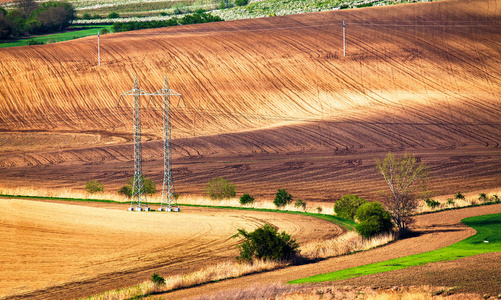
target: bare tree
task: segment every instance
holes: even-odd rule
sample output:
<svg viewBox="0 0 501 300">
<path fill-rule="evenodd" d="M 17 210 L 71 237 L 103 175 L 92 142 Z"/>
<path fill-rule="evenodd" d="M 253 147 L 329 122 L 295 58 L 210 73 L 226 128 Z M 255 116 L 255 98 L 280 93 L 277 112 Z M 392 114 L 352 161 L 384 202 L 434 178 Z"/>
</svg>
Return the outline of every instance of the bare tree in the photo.
<svg viewBox="0 0 501 300">
<path fill-rule="evenodd" d="M 383 161 L 376 160 L 378 171 L 382 174 L 390 189 L 390 192 L 385 194 L 385 199 L 384 203 L 391 212 L 393 220 L 401 233 L 405 230 L 412 220 L 411 216 L 416 210 L 418 203 L 418 198 L 428 191 L 425 185 L 429 173 L 427 165 L 423 163 L 419 163 L 417 158 L 406 153 L 403 158 L 397 158 L 393 153 L 389 152 Z"/>
</svg>

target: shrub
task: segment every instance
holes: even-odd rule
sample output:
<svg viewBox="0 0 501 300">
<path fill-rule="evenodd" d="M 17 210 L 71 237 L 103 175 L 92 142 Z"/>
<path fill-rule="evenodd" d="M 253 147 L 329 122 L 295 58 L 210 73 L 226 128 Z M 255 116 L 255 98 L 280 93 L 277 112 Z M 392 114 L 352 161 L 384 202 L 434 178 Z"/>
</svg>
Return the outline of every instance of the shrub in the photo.
<svg viewBox="0 0 501 300">
<path fill-rule="evenodd" d="M 484 193 L 480 193 L 479 196 L 478 200 L 480 201 L 487 202 L 489 200 L 486 194 Z"/>
<path fill-rule="evenodd" d="M 491 201 L 495 202 L 496 203 L 501 203 L 501 199 L 495 194 L 491 197 Z"/>
<path fill-rule="evenodd" d="M 448 198 L 446 203 L 448 204 L 446 205 L 454 206 L 455 204 L 455 202 L 453 198 Z"/>
<path fill-rule="evenodd" d="M 319 214 L 323 211 L 322 207 L 318 206 L 316 209 L 318 214 Z"/>
<path fill-rule="evenodd" d="M 100 181 L 96 180 L 92 180 L 85 183 L 85 189 L 88 193 L 92 194 L 98 192 L 103 192 L 104 190 L 104 186 Z"/>
<path fill-rule="evenodd" d="M 143 193 L 152 195 L 157 192 L 156 188 L 156 185 L 152 180 L 145 176 L 143 176 L 143 182 L 144 186 Z M 130 197 L 135 193 L 133 186 L 134 177 L 133 177 L 128 180 L 127 185 L 121 187 L 118 192 L 120 194 Z"/>
<path fill-rule="evenodd" d="M 357 232 L 364 237 L 368 238 L 378 234 L 391 231 L 393 225 L 391 219 L 391 215 L 380 203 L 376 202 L 367 202 L 359 207 L 356 213 L 356 217 L 359 221 L 356 227 Z"/>
<path fill-rule="evenodd" d="M 348 194 L 344 196 L 335 203 L 334 210 L 337 216 L 346 219 L 353 220 L 357 210 L 363 204 L 367 203 L 367 201 L 357 195 Z"/>
<path fill-rule="evenodd" d="M 241 255 L 236 258 L 241 262 L 252 262 L 254 259 L 280 261 L 286 261 L 294 259 L 299 251 L 299 244 L 289 235 L 284 232 L 278 233 L 276 229 L 268 224 L 256 229 L 252 232 L 248 232 L 243 229 L 238 229 L 238 233 L 233 237 L 243 237 L 244 239 L 243 243 L 237 246 L 239 249 Z"/>
<path fill-rule="evenodd" d="M 107 18 L 110 19 L 120 18 L 120 15 L 119 14 L 115 12 L 111 12 L 108 16 Z"/>
<path fill-rule="evenodd" d="M 306 202 L 301 199 L 299 199 L 295 202 L 294 206 L 295 208 L 299 209 L 301 208 L 304 212 L 306 209 Z"/>
<path fill-rule="evenodd" d="M 288 204 L 290 204 L 293 200 L 293 199 L 292 195 L 288 193 L 285 189 L 278 189 L 278 190 L 275 195 L 275 198 L 273 202 L 277 208 L 279 207 L 283 207 Z"/>
<path fill-rule="evenodd" d="M 429 198 L 425 199 L 425 202 L 428 207 L 434 209 L 440 205 L 440 202 Z"/>
<path fill-rule="evenodd" d="M 244 205 L 246 204 L 253 203 L 255 199 L 249 194 L 243 194 L 240 198 L 239 203 L 240 201 L 240 204 Z"/>
<path fill-rule="evenodd" d="M 465 199 L 464 195 L 461 194 L 461 192 L 458 192 L 455 197 L 455 199 L 456 199 L 460 200 Z"/>
<path fill-rule="evenodd" d="M 237 6 L 244 6 L 248 4 L 250 2 L 247 0 L 235 0 L 234 3 Z"/>
<path fill-rule="evenodd" d="M 100 34 L 103 35 L 110 33 L 108 32 L 110 31 L 106 28 L 102 28 L 100 31 Z"/>
<path fill-rule="evenodd" d="M 119 194 L 129 197 L 129 198 L 132 197 L 132 187 L 128 185 L 124 185 L 126 186 L 122 186 L 118 191 Z"/>
<path fill-rule="evenodd" d="M 151 280 L 152 282 L 157 285 L 164 285 L 166 283 L 165 278 L 155 273 L 153 275 L 152 273 Z"/>
<path fill-rule="evenodd" d="M 221 177 L 217 177 L 209 181 L 206 187 L 206 190 L 209 197 L 213 199 L 221 199 L 235 197 L 236 195 L 236 186 L 232 183 Z"/>
<path fill-rule="evenodd" d="M 28 45 L 42 45 L 45 43 L 42 41 L 37 41 L 33 39 L 32 39 L 28 41 Z"/>
</svg>

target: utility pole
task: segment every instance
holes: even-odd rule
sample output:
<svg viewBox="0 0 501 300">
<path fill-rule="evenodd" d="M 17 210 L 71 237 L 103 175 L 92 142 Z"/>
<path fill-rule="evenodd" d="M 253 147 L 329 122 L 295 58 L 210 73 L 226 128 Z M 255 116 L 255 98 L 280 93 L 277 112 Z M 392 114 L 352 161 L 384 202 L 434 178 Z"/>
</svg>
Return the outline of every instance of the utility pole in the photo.
<svg viewBox="0 0 501 300">
<path fill-rule="evenodd" d="M 161 206 L 159 211 L 180 211 L 179 207 L 177 207 L 177 199 L 175 192 L 172 176 L 171 142 L 171 127 L 170 114 L 171 104 L 170 100 L 171 96 L 176 96 L 180 97 L 180 101 L 178 103 L 178 107 L 182 96 L 178 93 L 170 89 L 167 80 L 167 75 L 164 78 L 164 85 L 162 89 L 152 94 L 155 95 L 163 96 L 163 104 L 164 108 L 163 123 L 164 127 L 163 132 L 164 143 L 163 147 L 164 153 L 164 168 L 163 185 L 161 199 Z"/>
<path fill-rule="evenodd" d="M 346 45 L 345 30 L 345 21 L 343 18 L 343 56 L 346 56 Z"/>
<path fill-rule="evenodd" d="M 97 34 L 98 40 L 98 66 L 100 66 L 100 34 L 99 29 Z"/>
<path fill-rule="evenodd" d="M 128 210 L 131 211 L 142 211 L 144 205 L 144 210 L 149 211 L 150 209 L 148 206 L 144 188 L 144 177 L 142 171 L 142 154 L 141 131 L 141 117 L 140 113 L 141 103 L 141 96 L 150 96 L 152 95 L 138 88 L 137 76 L 135 76 L 134 83 L 134 88 L 131 90 L 122 94 L 119 99 L 121 99 L 125 96 L 129 95 L 134 97 L 133 124 L 134 122 L 134 173 L 132 189 L 131 206 Z"/>
</svg>

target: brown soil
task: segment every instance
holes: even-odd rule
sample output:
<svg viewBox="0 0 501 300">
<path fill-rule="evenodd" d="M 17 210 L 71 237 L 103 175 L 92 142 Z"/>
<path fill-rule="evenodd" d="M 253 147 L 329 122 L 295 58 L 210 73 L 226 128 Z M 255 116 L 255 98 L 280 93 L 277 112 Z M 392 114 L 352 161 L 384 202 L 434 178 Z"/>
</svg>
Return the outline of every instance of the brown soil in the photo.
<svg viewBox="0 0 501 300">
<path fill-rule="evenodd" d="M 222 290 L 249 287 L 255 284 L 267 284 L 276 282 L 283 283 L 293 280 L 323 273 L 331 272 L 348 268 L 429 251 L 444 247 L 459 241 L 476 233 L 473 229 L 462 224 L 460 220 L 473 216 L 501 212 L 501 205 L 470 208 L 417 216 L 414 229 L 418 234 L 417 236 L 401 240 L 379 248 L 346 256 L 331 258 L 312 264 L 297 266 L 266 273 L 247 276 L 240 278 L 223 281 L 189 289 L 169 293 L 162 295 L 167 299 L 188 298 L 218 292 Z M 481 282 L 467 283 L 470 278 L 483 278 L 482 274 L 474 274 L 460 281 L 456 281 L 461 275 L 457 273 L 451 275 L 451 280 L 443 279 L 444 286 L 461 286 L 463 291 L 477 291 L 472 286 L 481 287 Z M 372 276 L 374 284 L 378 285 L 391 284 L 391 280 L 385 281 L 384 278 L 391 272 Z M 405 279 L 399 280 L 398 276 L 389 278 L 397 278 L 395 285 L 400 282 L 404 285 L 406 277 L 410 282 L 412 278 L 410 274 L 401 276 Z M 401 270 L 399 274 L 408 274 L 405 272 L 414 272 L 413 268 L 406 270 Z M 483 271 L 482 267 L 471 271 Z M 373 285 L 368 278 L 365 283 Z M 491 280 L 496 281 L 499 275 Z M 425 278 L 421 282 L 428 282 Z M 345 284 L 352 283 L 347 280 Z M 355 281 L 362 279 L 350 279 Z M 378 278 L 383 278 L 380 282 Z"/>
<path fill-rule="evenodd" d="M 410 152 L 431 166 L 432 187 L 439 195 L 500 187 L 501 161 L 499 147 L 501 133 L 499 124 L 501 80 L 501 9 L 496 0 L 444 1 L 376 8 L 336 11 L 272 18 L 195 25 L 104 35 L 101 39 L 102 67 L 96 67 L 96 39 L 92 37 L 56 44 L 0 50 L 0 168 L 3 185 L 83 188 L 85 180 L 100 179 L 110 191 L 117 189 L 132 175 L 133 148 L 131 144 L 132 114 L 129 108 L 117 108 L 118 96 L 132 88 L 133 77 L 137 74 L 141 88 L 152 92 L 162 87 L 163 75 L 168 74 L 170 86 L 182 94 L 189 107 L 203 110 L 174 110 L 172 117 L 173 133 L 173 169 L 177 192 L 202 194 L 207 180 L 221 175 L 235 182 L 242 191 L 269 198 L 280 188 L 287 188 L 294 196 L 307 200 L 332 201 L 347 193 L 356 193 L 377 200 L 377 191 L 385 188 L 374 167 L 374 159 L 384 156 L 389 150 L 400 153 Z M 162 181 L 161 113 L 150 106 L 142 114 L 144 141 L 144 172 L 158 183 Z M 347 21 L 347 57 L 342 56 L 342 19 Z"/>
<path fill-rule="evenodd" d="M 268 222 L 291 234 L 301 242 L 313 239 L 331 238 L 344 231 L 333 224 L 316 218 L 295 215 L 248 211 L 207 209 L 183 207 L 181 213 L 137 213 L 125 211 L 128 206 L 117 204 L 83 203 L 66 204 L 35 201 L 1 199 L 0 204 L 2 213 L 0 217 L 2 246 L 0 250 L 0 282 L 0 296 L 12 295 L 16 299 L 67 299 L 85 296 L 135 284 L 148 279 L 155 272 L 165 275 L 187 273 L 222 260 L 232 259 L 237 255 L 236 244 L 239 240 L 230 238 L 240 228 L 251 229 Z"/>
</svg>

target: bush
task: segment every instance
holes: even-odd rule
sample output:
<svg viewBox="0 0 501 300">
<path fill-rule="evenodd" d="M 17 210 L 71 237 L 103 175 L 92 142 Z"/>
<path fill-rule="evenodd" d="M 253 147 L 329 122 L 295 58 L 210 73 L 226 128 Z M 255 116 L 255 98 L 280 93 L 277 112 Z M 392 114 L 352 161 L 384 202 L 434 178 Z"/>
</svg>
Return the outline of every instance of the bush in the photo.
<svg viewBox="0 0 501 300">
<path fill-rule="evenodd" d="M 143 182 L 144 186 L 143 193 L 152 195 L 157 192 L 156 188 L 156 185 L 152 180 L 145 176 L 143 176 Z M 126 196 L 131 197 L 135 192 L 133 189 L 133 183 L 134 177 L 133 177 L 128 180 L 127 185 L 123 186 L 119 189 L 118 193 Z"/>
<path fill-rule="evenodd" d="M 92 194 L 98 192 L 103 192 L 104 190 L 104 186 L 100 181 L 96 180 L 92 180 L 85 183 L 85 189 L 88 193 Z"/>
<path fill-rule="evenodd" d="M 124 185 L 126 186 L 122 186 L 118 191 L 119 194 L 129 197 L 129 198 L 132 197 L 132 187 L 128 185 Z"/>
<path fill-rule="evenodd" d="M 455 199 L 461 200 L 459 199 L 465 199 L 464 195 L 461 194 L 461 192 L 458 192 L 455 197 Z"/>
<path fill-rule="evenodd" d="M 344 196 L 335 203 L 334 210 L 337 216 L 346 219 L 353 220 L 357 210 L 363 204 L 367 203 L 367 201 L 357 195 L 348 194 Z"/>
<path fill-rule="evenodd" d="M 434 209 L 440 205 L 440 202 L 429 198 L 425 199 L 425 202 L 428 207 Z"/>
<path fill-rule="evenodd" d="M 356 227 L 356 231 L 365 238 L 368 238 L 378 234 L 386 232 L 390 232 L 393 227 L 391 219 L 391 215 L 380 203 L 376 202 L 369 202 L 362 205 L 358 208 L 356 213 L 356 217 L 359 221 Z"/>
<path fill-rule="evenodd" d="M 295 202 L 294 207 L 298 209 L 300 208 L 303 209 L 304 212 L 306 209 L 306 202 L 301 199 L 299 199 Z"/>
<path fill-rule="evenodd" d="M 283 207 L 288 204 L 290 204 L 293 200 L 293 199 L 292 195 L 288 193 L 285 189 L 278 189 L 278 190 L 275 195 L 275 198 L 273 202 L 277 208 L 279 207 Z"/>
<path fill-rule="evenodd" d="M 101 35 L 104 35 L 109 33 L 109 30 L 106 28 L 101 28 L 103 29 L 99 29 L 101 30 L 99 31 Z"/>
<path fill-rule="evenodd" d="M 164 285 L 166 283 L 165 278 L 155 273 L 151 276 L 151 280 L 154 284 L 159 285 Z"/>
<path fill-rule="evenodd" d="M 243 243 L 237 246 L 239 249 L 241 255 L 236 258 L 241 262 L 252 262 L 254 259 L 280 261 L 289 261 L 296 257 L 299 251 L 299 244 L 287 234 L 284 232 L 278 233 L 276 229 L 268 224 L 266 224 L 262 227 L 258 228 L 252 232 L 248 232 L 242 229 L 238 229 L 238 233 L 234 237 L 242 236 L 244 239 Z"/>
<path fill-rule="evenodd" d="M 235 0 L 234 3 L 237 6 L 244 6 L 248 4 L 250 2 L 247 0 Z"/>
<path fill-rule="evenodd" d="M 491 201 L 495 202 L 496 203 L 501 203 L 501 199 L 495 194 L 491 197 Z"/>
<path fill-rule="evenodd" d="M 448 198 L 447 201 L 447 205 L 454 206 L 455 204 L 455 203 L 454 199 L 450 198 Z"/>
<path fill-rule="evenodd" d="M 110 19 L 120 18 L 120 15 L 119 14 L 115 12 L 111 12 L 108 16 L 107 18 Z"/>
<path fill-rule="evenodd" d="M 236 186 L 232 183 L 221 177 L 218 177 L 213 179 L 209 181 L 206 187 L 206 190 L 209 197 L 213 199 L 221 199 L 235 197 L 236 195 Z"/>
<path fill-rule="evenodd" d="M 28 45 L 42 45 L 45 43 L 42 41 L 37 41 L 33 39 L 32 39 L 28 41 Z"/>
<path fill-rule="evenodd" d="M 255 199 L 249 194 L 243 194 L 240 198 L 239 203 L 240 201 L 240 204 L 244 205 L 246 204 L 253 203 Z"/>
<path fill-rule="evenodd" d="M 479 196 L 478 200 L 480 201 L 487 202 L 489 200 L 486 194 L 484 193 L 480 193 Z"/>
</svg>

